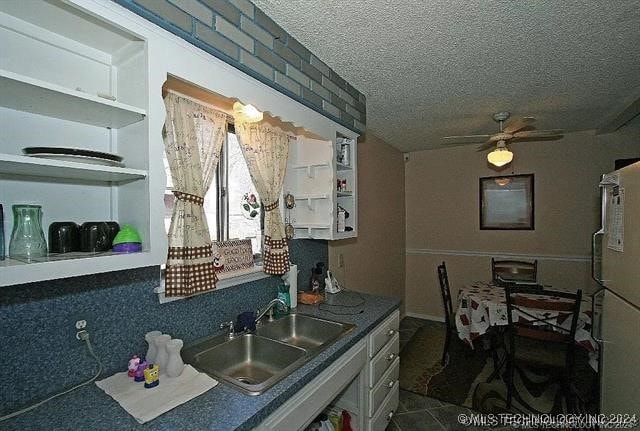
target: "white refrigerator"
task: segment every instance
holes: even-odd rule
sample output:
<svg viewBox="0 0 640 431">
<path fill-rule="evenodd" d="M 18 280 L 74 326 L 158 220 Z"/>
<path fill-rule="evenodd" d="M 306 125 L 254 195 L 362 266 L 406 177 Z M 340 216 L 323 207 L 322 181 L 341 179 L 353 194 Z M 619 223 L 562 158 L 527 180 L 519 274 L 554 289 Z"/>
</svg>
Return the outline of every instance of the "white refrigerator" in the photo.
<svg viewBox="0 0 640 431">
<path fill-rule="evenodd" d="M 600 411 L 605 414 L 635 414 L 640 416 L 640 161 L 603 176 L 600 184 L 602 201 L 602 228 L 593 235 L 593 256 L 592 267 L 593 277 L 602 287 L 593 297 L 593 337 L 600 345 L 599 373 L 600 377 Z"/>
</svg>

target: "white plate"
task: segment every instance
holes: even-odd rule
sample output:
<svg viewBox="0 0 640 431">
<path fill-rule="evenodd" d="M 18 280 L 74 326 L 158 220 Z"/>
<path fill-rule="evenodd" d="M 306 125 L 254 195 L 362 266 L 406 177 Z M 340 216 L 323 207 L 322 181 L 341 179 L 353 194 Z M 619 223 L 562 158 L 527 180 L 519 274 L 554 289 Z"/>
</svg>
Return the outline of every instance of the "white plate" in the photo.
<svg viewBox="0 0 640 431">
<path fill-rule="evenodd" d="M 103 158 L 86 156 L 76 155 L 53 154 L 45 153 L 35 153 L 28 156 L 33 157 L 48 159 L 52 160 L 67 161 L 79 163 L 108 166 L 119 167 L 124 167 L 124 164 L 120 162 Z"/>
</svg>

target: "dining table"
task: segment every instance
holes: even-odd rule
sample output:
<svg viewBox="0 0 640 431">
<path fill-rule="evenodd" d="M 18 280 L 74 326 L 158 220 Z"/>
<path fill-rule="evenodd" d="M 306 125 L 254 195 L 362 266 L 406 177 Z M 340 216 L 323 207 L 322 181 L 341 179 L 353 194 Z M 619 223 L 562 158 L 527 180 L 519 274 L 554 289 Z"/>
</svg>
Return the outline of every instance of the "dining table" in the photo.
<svg viewBox="0 0 640 431">
<path fill-rule="evenodd" d="M 506 293 L 503 287 L 494 282 L 477 281 L 461 287 L 459 291 L 455 319 L 456 327 L 459 337 L 473 348 L 473 341 L 487 333 L 492 328 L 508 325 Z M 589 362 L 592 368 L 597 371 L 598 343 L 591 337 L 592 311 L 590 297 L 583 296 L 580 308 L 575 335 L 575 342 L 589 353 Z M 527 309 L 527 314 L 520 314 L 519 318 L 527 318 L 527 315 L 540 317 L 542 312 L 547 321 L 569 329 L 571 323 L 569 319 L 553 322 L 554 316 L 547 310 L 537 312 L 535 309 Z M 567 299 L 556 297 L 549 297 L 549 301 L 568 301 Z M 552 290 L 571 292 L 560 288 L 552 288 Z"/>
</svg>

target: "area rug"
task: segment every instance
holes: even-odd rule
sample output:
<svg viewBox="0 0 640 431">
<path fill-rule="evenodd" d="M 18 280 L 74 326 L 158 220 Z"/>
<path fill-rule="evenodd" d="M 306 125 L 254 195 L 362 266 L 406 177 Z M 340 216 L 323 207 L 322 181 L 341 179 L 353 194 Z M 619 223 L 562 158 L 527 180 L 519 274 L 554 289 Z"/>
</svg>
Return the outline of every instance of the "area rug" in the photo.
<svg viewBox="0 0 640 431">
<path fill-rule="evenodd" d="M 418 329 L 401 352 L 400 383 L 401 388 L 415 393 L 439 399 L 452 404 L 465 405 L 475 380 L 485 367 L 487 363 L 487 356 L 482 352 L 474 352 L 459 339 L 452 338 L 447 364 L 443 367 L 441 363 L 445 334 L 444 327 L 426 326 Z"/>
<path fill-rule="evenodd" d="M 497 378 L 487 384 L 487 380 L 495 368 L 490 354 L 479 349 L 473 351 L 463 342 L 456 338 L 452 339 L 448 359 L 445 367 L 440 364 L 445 334 L 443 326 L 427 326 L 418 329 L 401 352 L 400 387 L 405 390 L 441 400 L 445 402 L 471 408 L 482 413 L 549 413 L 556 414 L 566 412 L 567 408 L 561 395 L 559 383 L 548 378 L 549 370 L 529 368 L 517 370 L 514 377 L 515 389 L 511 410 L 506 410 L 506 386 L 502 379 Z M 582 369 L 581 377 L 576 383 L 586 389 L 585 394 L 591 390 L 594 374 Z"/>
</svg>

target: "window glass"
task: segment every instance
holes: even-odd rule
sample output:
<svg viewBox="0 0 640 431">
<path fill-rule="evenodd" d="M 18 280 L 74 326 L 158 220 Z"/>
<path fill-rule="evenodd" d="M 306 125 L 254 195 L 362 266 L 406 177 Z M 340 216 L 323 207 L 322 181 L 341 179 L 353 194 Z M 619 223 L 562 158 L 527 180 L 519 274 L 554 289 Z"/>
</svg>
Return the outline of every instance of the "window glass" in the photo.
<svg viewBox="0 0 640 431">
<path fill-rule="evenodd" d="M 229 133 L 227 147 L 228 173 L 228 212 L 229 216 L 228 233 L 228 238 L 251 238 L 254 255 L 261 252 L 261 210 L 260 199 L 251 179 L 247 165 L 235 134 Z"/>
</svg>

